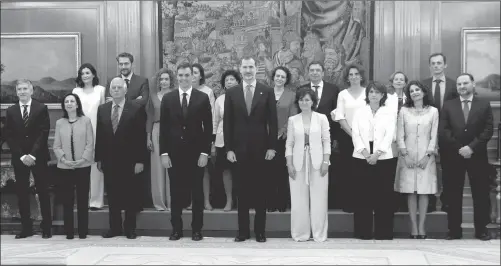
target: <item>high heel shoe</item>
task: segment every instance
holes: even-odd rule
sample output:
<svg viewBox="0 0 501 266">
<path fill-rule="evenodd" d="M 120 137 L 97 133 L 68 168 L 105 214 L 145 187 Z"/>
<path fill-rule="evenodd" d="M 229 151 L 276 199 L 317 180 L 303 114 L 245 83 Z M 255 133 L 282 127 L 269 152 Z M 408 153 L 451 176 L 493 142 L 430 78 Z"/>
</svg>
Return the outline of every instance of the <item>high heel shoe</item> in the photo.
<svg viewBox="0 0 501 266">
<path fill-rule="evenodd" d="M 427 237 L 427 235 L 417 235 L 417 239 L 426 239 Z"/>
<path fill-rule="evenodd" d="M 412 239 L 418 239 L 418 236 L 420 235 L 413 235 L 411 234 L 409 238 Z"/>
</svg>

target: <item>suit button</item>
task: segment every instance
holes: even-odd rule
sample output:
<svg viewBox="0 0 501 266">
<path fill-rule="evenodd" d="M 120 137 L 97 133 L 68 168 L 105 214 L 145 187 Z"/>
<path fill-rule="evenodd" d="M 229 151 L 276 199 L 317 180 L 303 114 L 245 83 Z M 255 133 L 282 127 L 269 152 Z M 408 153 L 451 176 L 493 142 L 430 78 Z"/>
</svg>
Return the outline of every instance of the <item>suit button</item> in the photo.
<svg viewBox="0 0 501 266">
<path fill-rule="evenodd" d="M 182 135 L 181 138 L 182 139 L 184 139 Z"/>
<path fill-rule="evenodd" d="M 186 128 L 184 125 L 183 127 L 184 131 Z"/>
<path fill-rule="evenodd" d="M 466 132 L 467 130 L 468 129 L 463 130 Z"/>
<path fill-rule="evenodd" d="M 28 136 L 25 136 L 25 138 L 28 138 Z"/>
</svg>

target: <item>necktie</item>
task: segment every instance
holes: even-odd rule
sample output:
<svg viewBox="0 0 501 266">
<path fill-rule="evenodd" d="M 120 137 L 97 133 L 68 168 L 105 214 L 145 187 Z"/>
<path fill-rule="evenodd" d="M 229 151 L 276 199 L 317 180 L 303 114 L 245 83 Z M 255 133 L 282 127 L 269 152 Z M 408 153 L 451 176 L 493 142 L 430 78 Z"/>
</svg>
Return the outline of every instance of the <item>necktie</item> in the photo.
<svg viewBox="0 0 501 266">
<path fill-rule="evenodd" d="M 184 118 L 186 118 L 188 113 L 188 108 L 187 97 L 187 93 L 183 93 L 182 106 L 183 119 Z"/>
<path fill-rule="evenodd" d="M 127 88 L 129 88 L 129 84 L 130 80 L 128 79 L 124 79 L 124 80 L 126 83 Z"/>
<path fill-rule="evenodd" d="M 440 86 L 440 82 L 442 82 L 443 81 L 438 79 L 433 82 L 437 83 L 435 84 L 434 99 L 434 104 L 436 108 L 440 110 L 441 106 L 441 97 Z"/>
<path fill-rule="evenodd" d="M 320 86 L 318 85 L 312 86 L 316 89 L 314 89 L 315 95 L 317 99 L 318 102 L 319 98 L 318 89 Z"/>
<path fill-rule="evenodd" d="M 252 85 L 247 85 L 246 88 L 245 97 L 245 101 L 247 109 L 248 114 L 250 115 L 251 111 L 252 99 L 252 93 L 251 89 Z"/>
<path fill-rule="evenodd" d="M 468 104 L 469 100 L 463 100 L 463 111 L 465 122 L 466 123 L 467 121 L 470 109 Z"/>
<path fill-rule="evenodd" d="M 119 105 L 115 105 L 113 109 L 112 116 L 111 118 L 112 122 L 113 132 L 115 133 L 118 126 L 119 120 L 119 110 L 120 106 Z"/>
<path fill-rule="evenodd" d="M 23 116 L 24 126 L 27 127 L 29 118 L 28 111 L 28 105 L 23 105 Z"/>
</svg>

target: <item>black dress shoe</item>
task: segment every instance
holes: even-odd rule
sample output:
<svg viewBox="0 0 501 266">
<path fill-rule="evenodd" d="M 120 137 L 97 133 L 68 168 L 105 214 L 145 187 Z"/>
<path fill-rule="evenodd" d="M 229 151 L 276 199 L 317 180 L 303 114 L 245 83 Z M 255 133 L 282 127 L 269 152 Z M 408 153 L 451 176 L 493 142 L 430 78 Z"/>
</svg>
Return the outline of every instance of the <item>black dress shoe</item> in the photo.
<svg viewBox="0 0 501 266">
<path fill-rule="evenodd" d="M 33 236 L 33 232 L 27 231 L 23 231 L 21 232 L 15 236 L 15 239 L 21 239 Z"/>
<path fill-rule="evenodd" d="M 52 233 L 50 232 L 43 232 L 42 235 L 43 240 L 44 239 L 48 239 L 52 237 Z"/>
<path fill-rule="evenodd" d="M 137 234 L 136 234 L 135 230 L 130 230 L 130 231 L 125 233 L 127 239 L 135 239 L 137 238 Z"/>
<path fill-rule="evenodd" d="M 491 239 L 490 235 L 485 232 L 484 232 L 480 234 L 475 234 L 475 237 L 480 240 L 485 241 L 491 240 Z"/>
<path fill-rule="evenodd" d="M 87 235 L 85 234 L 79 234 L 79 239 L 86 239 L 87 237 Z"/>
<path fill-rule="evenodd" d="M 446 240 L 455 240 L 460 239 L 462 238 L 462 234 L 457 234 L 449 232 L 446 238 Z"/>
<path fill-rule="evenodd" d="M 203 239 L 203 234 L 202 236 L 201 232 L 193 232 L 192 236 L 192 240 L 195 241 L 199 241 Z"/>
<path fill-rule="evenodd" d="M 286 208 L 278 208 L 278 211 L 281 212 L 285 212 L 286 210 Z"/>
<path fill-rule="evenodd" d="M 235 237 L 234 242 L 242 242 L 247 240 L 251 238 L 250 237 L 249 235 L 239 235 Z"/>
<path fill-rule="evenodd" d="M 69 240 L 74 239 L 74 235 L 72 234 L 67 234 L 66 236 L 66 240 L 67 239 Z"/>
<path fill-rule="evenodd" d="M 418 235 L 413 235 L 411 234 L 409 238 L 412 239 L 418 239 Z"/>
<path fill-rule="evenodd" d="M 102 210 L 102 208 L 92 207 L 88 208 L 92 211 L 97 211 Z"/>
<path fill-rule="evenodd" d="M 122 233 L 120 232 L 115 232 L 111 230 L 108 231 L 103 234 L 102 235 L 103 238 L 111 238 L 116 237 L 122 235 Z"/>
<path fill-rule="evenodd" d="M 260 243 L 265 242 L 266 242 L 266 238 L 264 233 L 258 233 L 260 234 L 256 234 L 256 241 L 258 242 L 262 242 Z"/>
<path fill-rule="evenodd" d="M 183 237 L 183 234 L 179 232 L 174 232 L 170 235 L 169 240 L 176 241 Z"/>
<path fill-rule="evenodd" d="M 275 212 L 278 210 L 275 208 L 269 208 L 268 207 L 267 212 Z"/>
</svg>

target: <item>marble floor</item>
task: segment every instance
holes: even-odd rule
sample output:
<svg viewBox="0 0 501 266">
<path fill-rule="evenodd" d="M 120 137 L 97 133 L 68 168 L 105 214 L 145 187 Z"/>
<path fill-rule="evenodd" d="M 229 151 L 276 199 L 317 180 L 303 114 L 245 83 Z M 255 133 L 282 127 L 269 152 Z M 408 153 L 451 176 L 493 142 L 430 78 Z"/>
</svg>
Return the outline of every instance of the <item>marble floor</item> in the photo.
<svg viewBox="0 0 501 266">
<path fill-rule="evenodd" d="M 398 239 L 390 241 L 367 241 L 336 238 L 323 243 L 317 243 L 312 241 L 297 243 L 287 238 L 273 238 L 264 243 L 258 243 L 253 240 L 235 244 L 231 238 L 216 238 L 206 237 L 202 242 L 193 242 L 189 236 L 177 241 L 169 241 L 167 237 L 139 237 L 135 240 L 129 240 L 124 237 L 103 240 L 100 236 L 91 236 L 84 240 L 66 240 L 64 236 L 58 235 L 46 240 L 37 235 L 27 239 L 16 240 L 13 235 L 1 235 L 1 265 L 37 264 L 68 265 L 159 265 L 171 264 L 184 265 L 210 264 L 231 265 L 275 265 L 279 264 L 298 265 L 333 265 L 342 264 L 365 265 L 369 264 L 384 265 L 394 264 L 405 265 L 500 265 L 500 240 L 493 240 L 484 242 L 477 240 L 458 240 L 454 241 L 438 240 L 416 240 Z"/>
</svg>

